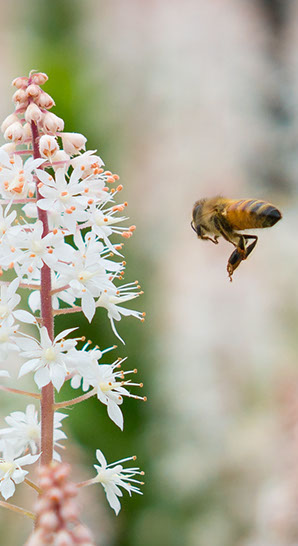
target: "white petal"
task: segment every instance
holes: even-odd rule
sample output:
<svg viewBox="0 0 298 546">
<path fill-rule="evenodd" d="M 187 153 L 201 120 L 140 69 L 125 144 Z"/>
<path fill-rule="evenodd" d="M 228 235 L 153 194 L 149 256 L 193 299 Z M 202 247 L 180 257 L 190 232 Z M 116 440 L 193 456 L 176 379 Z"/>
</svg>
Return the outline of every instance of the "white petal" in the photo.
<svg viewBox="0 0 298 546">
<path fill-rule="evenodd" d="M 47 348 L 52 346 L 52 342 L 49 336 L 47 328 L 43 326 L 40 330 L 40 341 L 42 348 L 47 347 Z"/>
<path fill-rule="evenodd" d="M 100 449 L 97 449 L 96 452 L 96 457 L 99 463 L 100 463 L 103 468 L 106 468 L 107 464 L 107 462 L 103 454 Z"/>
<path fill-rule="evenodd" d="M 28 464 L 32 464 L 36 462 L 39 458 L 41 454 L 40 452 L 39 454 L 35 455 L 28 454 L 15 460 L 15 464 L 16 462 L 19 466 L 23 466 Z"/>
<path fill-rule="evenodd" d="M 82 311 L 90 323 L 95 313 L 95 303 L 94 299 L 88 290 L 82 295 L 81 301 L 82 303 Z"/>
<path fill-rule="evenodd" d="M 16 291 L 19 285 L 19 280 L 17 276 L 10 284 L 8 287 L 7 293 L 7 297 L 9 298 L 13 297 L 12 296 Z"/>
<path fill-rule="evenodd" d="M 21 469 L 16 469 L 13 473 L 13 479 L 16 484 L 22 483 L 24 480 L 27 473 L 29 472 Z"/>
<path fill-rule="evenodd" d="M 37 201 L 37 205 L 39 209 L 44 210 L 51 210 L 52 207 L 53 209 L 53 200 L 47 199 L 41 199 Z"/>
<path fill-rule="evenodd" d="M 114 423 L 122 430 L 123 430 L 123 415 L 119 407 L 116 403 L 112 402 L 109 400 L 107 407 L 108 413 L 109 416 Z"/>
<path fill-rule="evenodd" d="M 26 374 L 34 370 L 38 364 L 39 364 L 40 360 L 36 358 L 29 360 L 22 365 L 20 369 L 18 377 L 21 377 Z"/>
<path fill-rule="evenodd" d="M 50 383 L 50 373 L 48 368 L 47 367 L 43 367 L 38 370 L 37 371 L 34 376 L 34 379 L 37 385 L 40 389 L 49 383 Z"/>
<path fill-rule="evenodd" d="M 9 478 L 7 479 L 5 479 L 0 486 L 0 490 L 2 495 L 5 499 L 6 500 L 12 496 L 14 494 L 15 490 L 15 485 L 11 479 Z"/>
<path fill-rule="evenodd" d="M 121 508 L 121 505 L 119 500 L 115 494 L 110 488 L 106 487 L 105 489 L 108 502 L 115 512 L 117 516 L 118 515 Z"/>
<path fill-rule="evenodd" d="M 36 318 L 32 314 L 25 310 L 16 310 L 14 313 L 15 318 L 20 321 L 23 322 L 30 324 L 36 324 Z"/>
<path fill-rule="evenodd" d="M 65 369 L 61 366 L 57 365 L 51 369 L 51 379 L 54 386 L 58 392 L 59 392 L 61 388 L 65 381 L 66 374 Z"/>
</svg>

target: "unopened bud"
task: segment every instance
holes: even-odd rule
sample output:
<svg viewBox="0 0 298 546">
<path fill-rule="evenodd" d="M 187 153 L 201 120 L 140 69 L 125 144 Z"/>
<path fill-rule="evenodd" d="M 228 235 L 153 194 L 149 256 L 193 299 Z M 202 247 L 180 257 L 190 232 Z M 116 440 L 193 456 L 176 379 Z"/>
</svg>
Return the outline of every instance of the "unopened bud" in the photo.
<svg viewBox="0 0 298 546">
<path fill-rule="evenodd" d="M 50 112 L 48 112 L 44 115 L 43 124 L 43 128 L 45 132 L 56 133 L 59 131 L 63 131 L 64 127 L 64 123 L 63 119 Z"/>
<path fill-rule="evenodd" d="M 53 510 L 43 512 L 39 518 L 39 526 L 47 530 L 48 531 L 53 531 L 58 527 L 59 521 L 58 517 Z"/>
<path fill-rule="evenodd" d="M 12 98 L 14 103 L 20 106 L 21 105 L 27 105 L 28 103 L 26 92 L 24 89 L 20 88 L 14 93 Z"/>
<path fill-rule="evenodd" d="M 41 90 L 39 86 L 35 84 L 30 84 L 27 88 L 26 93 L 28 98 L 32 98 L 36 99 L 39 95 L 41 92 Z"/>
<path fill-rule="evenodd" d="M 64 520 L 69 521 L 74 521 L 78 519 L 79 515 L 79 507 L 77 503 L 72 500 L 68 499 L 70 500 L 64 500 L 63 504 L 62 502 L 60 513 Z"/>
<path fill-rule="evenodd" d="M 91 533 L 88 528 L 81 524 L 78 524 L 74 529 L 74 534 L 76 538 L 82 542 L 83 540 L 91 543 L 93 538 Z"/>
<path fill-rule="evenodd" d="M 42 135 L 39 141 L 39 148 L 41 156 L 50 160 L 51 160 L 56 153 L 59 149 L 59 147 L 55 137 L 48 135 Z"/>
<path fill-rule="evenodd" d="M 85 149 L 85 145 L 87 141 L 87 140 L 85 136 L 79 133 L 61 133 L 59 136 L 61 137 L 64 151 L 70 155 L 73 155 L 78 153 L 81 149 Z"/>
<path fill-rule="evenodd" d="M 12 141 L 16 143 L 20 143 L 22 141 L 23 137 L 23 129 L 22 124 L 18 121 L 16 122 L 15 122 L 10 125 L 9 126 L 4 133 L 4 138 L 7 140 Z"/>
<path fill-rule="evenodd" d="M 14 113 L 7 116 L 2 123 L 1 127 L 1 131 L 4 133 L 7 128 L 12 124 L 15 122 L 19 121 L 19 120 L 18 116 Z"/>
<path fill-rule="evenodd" d="M 72 536 L 71 533 L 64 529 L 61 529 L 57 534 L 55 540 L 55 546 L 72 546 L 74 545 L 74 541 Z"/>
<path fill-rule="evenodd" d="M 31 78 L 32 82 L 40 86 L 41 85 L 42 85 L 48 80 L 48 76 L 44 73 L 40 73 L 39 72 L 31 74 Z"/>
<path fill-rule="evenodd" d="M 55 105 L 55 103 L 53 99 L 50 95 L 45 92 L 41 90 L 41 92 L 37 99 L 36 98 L 36 103 L 42 108 L 50 109 L 51 108 Z"/>
<path fill-rule="evenodd" d="M 35 103 L 31 102 L 28 106 L 25 113 L 25 119 L 28 123 L 35 122 L 36 124 L 42 120 L 43 114 L 39 108 Z"/>
<path fill-rule="evenodd" d="M 12 81 L 12 85 L 18 88 L 18 89 L 22 88 L 26 88 L 28 83 L 28 77 L 17 77 Z"/>
</svg>

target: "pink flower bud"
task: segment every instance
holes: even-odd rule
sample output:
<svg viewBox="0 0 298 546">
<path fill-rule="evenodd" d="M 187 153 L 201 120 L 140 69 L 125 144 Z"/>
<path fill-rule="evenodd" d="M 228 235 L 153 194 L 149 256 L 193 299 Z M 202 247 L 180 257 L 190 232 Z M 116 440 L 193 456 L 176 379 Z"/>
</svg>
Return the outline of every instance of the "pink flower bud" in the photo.
<svg viewBox="0 0 298 546">
<path fill-rule="evenodd" d="M 61 502 L 61 501 L 63 498 L 63 494 L 62 490 L 58 487 L 52 487 L 52 488 L 48 490 L 47 494 L 50 499 L 56 502 Z"/>
<path fill-rule="evenodd" d="M 26 93 L 28 98 L 32 98 L 36 99 L 39 95 L 41 92 L 41 90 L 39 86 L 35 84 L 30 84 L 27 88 Z"/>
<path fill-rule="evenodd" d="M 28 539 L 25 544 L 25 546 L 40 546 L 45 544 L 43 531 L 42 529 L 38 529 L 32 533 Z"/>
<path fill-rule="evenodd" d="M 17 77 L 12 81 L 12 85 L 18 88 L 18 89 L 22 88 L 26 88 L 28 83 L 28 77 Z"/>
<path fill-rule="evenodd" d="M 48 76 L 44 73 L 37 73 L 39 72 L 31 74 L 31 78 L 32 82 L 40 86 L 41 85 L 42 85 L 48 80 Z"/>
<path fill-rule="evenodd" d="M 79 507 L 77 503 L 73 500 L 69 499 L 70 500 L 64 501 L 61 505 L 61 509 L 60 511 L 61 515 L 65 521 L 74 521 L 78 519 L 79 515 Z"/>
<path fill-rule="evenodd" d="M 40 481 L 40 487 L 43 489 L 49 489 L 52 485 L 52 481 L 49 476 L 44 475 L 46 476 L 42 475 Z"/>
<path fill-rule="evenodd" d="M 53 531 L 57 528 L 59 523 L 59 519 L 57 515 L 56 515 L 54 511 L 49 511 L 51 512 L 44 512 L 39 518 L 38 522 L 38 526 L 42 527 L 43 528 L 47 531 Z"/>
<path fill-rule="evenodd" d="M 61 118 L 50 112 L 48 112 L 44 115 L 43 124 L 43 128 L 46 132 L 55 133 L 59 131 L 63 131 L 64 127 L 64 122 Z"/>
<path fill-rule="evenodd" d="M 41 89 L 41 92 L 38 98 L 36 99 L 36 103 L 42 108 L 50 109 L 51 108 L 55 105 L 55 103 L 51 96 L 43 91 Z"/>
<path fill-rule="evenodd" d="M 64 487 L 64 495 L 67 497 L 73 497 L 77 496 L 78 492 L 78 489 L 75 484 L 71 483 L 67 483 Z"/>
<path fill-rule="evenodd" d="M 72 546 L 74 545 L 74 541 L 71 533 L 66 530 L 62 530 L 57 533 L 55 542 L 55 546 Z"/>
<path fill-rule="evenodd" d="M 32 102 L 31 102 L 27 108 L 25 114 L 25 119 L 28 123 L 35 122 L 36 124 L 42 120 L 43 114 L 36 104 Z"/>
<path fill-rule="evenodd" d="M 38 516 L 44 512 L 50 511 L 53 506 L 53 502 L 49 499 L 48 499 L 44 496 L 42 497 L 40 497 L 36 502 L 34 506 L 34 509 Z"/>
<path fill-rule="evenodd" d="M 9 126 L 4 133 L 4 139 L 12 141 L 16 143 L 20 143 L 22 141 L 23 137 L 23 129 L 22 124 L 18 121 L 16 122 L 15 122 L 10 125 Z"/>
<path fill-rule="evenodd" d="M 78 524 L 73 530 L 75 536 L 77 540 L 86 542 L 90 542 L 90 544 L 93 544 L 92 537 L 92 535 L 88 528 L 81 524 Z"/>
<path fill-rule="evenodd" d="M 69 465 L 65 463 L 61 463 L 54 468 L 54 478 L 55 482 L 59 482 L 62 483 L 66 481 L 66 480 L 69 476 L 71 469 L 70 465 Z"/>
<path fill-rule="evenodd" d="M 28 103 L 27 95 L 25 90 L 20 88 L 14 94 L 12 98 L 14 103 L 20 106 L 27 105 Z"/>
<path fill-rule="evenodd" d="M 61 133 L 59 136 L 61 137 L 64 151 L 70 155 L 73 155 L 78 153 L 81 149 L 85 149 L 85 144 L 87 140 L 85 136 L 79 133 Z"/>
<path fill-rule="evenodd" d="M 48 135 L 42 135 L 39 141 L 39 148 L 41 156 L 50 160 L 51 160 L 56 153 L 59 149 L 59 147 L 55 137 Z"/>
<path fill-rule="evenodd" d="M 1 131 L 4 133 L 7 128 L 13 123 L 19 121 L 19 120 L 18 116 L 14 113 L 7 116 L 2 123 L 1 127 Z"/>
</svg>

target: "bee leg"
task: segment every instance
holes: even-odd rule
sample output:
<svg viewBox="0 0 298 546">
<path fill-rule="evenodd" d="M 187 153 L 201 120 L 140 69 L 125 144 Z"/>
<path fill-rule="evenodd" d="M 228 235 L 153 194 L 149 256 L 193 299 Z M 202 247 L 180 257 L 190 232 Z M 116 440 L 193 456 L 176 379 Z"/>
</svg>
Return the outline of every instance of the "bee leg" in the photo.
<svg viewBox="0 0 298 546">
<path fill-rule="evenodd" d="M 254 240 L 247 248 L 246 246 L 245 254 L 246 254 L 244 259 L 246 259 L 253 250 L 257 244 L 258 238 L 257 236 L 249 235 L 247 236 L 245 236 L 246 241 L 246 243 L 248 239 L 254 239 Z"/>
<path fill-rule="evenodd" d="M 239 242 L 237 248 L 233 252 L 230 257 L 228 261 L 227 270 L 231 282 L 232 280 L 232 276 L 234 271 L 240 264 L 244 260 L 248 257 L 255 247 L 257 242 L 258 238 L 257 236 L 247 235 L 245 236 L 239 235 Z M 249 239 L 255 239 L 247 248 L 246 244 Z"/>
<path fill-rule="evenodd" d="M 227 266 L 228 275 L 231 283 L 232 281 L 232 276 L 235 270 L 240 264 L 243 259 L 244 259 L 243 255 L 243 251 L 240 249 L 236 248 L 233 252 L 229 258 Z"/>
<path fill-rule="evenodd" d="M 218 244 L 218 236 L 215 236 L 214 239 L 208 236 L 201 236 L 200 238 L 203 240 L 209 240 L 213 242 L 214 244 Z"/>
</svg>

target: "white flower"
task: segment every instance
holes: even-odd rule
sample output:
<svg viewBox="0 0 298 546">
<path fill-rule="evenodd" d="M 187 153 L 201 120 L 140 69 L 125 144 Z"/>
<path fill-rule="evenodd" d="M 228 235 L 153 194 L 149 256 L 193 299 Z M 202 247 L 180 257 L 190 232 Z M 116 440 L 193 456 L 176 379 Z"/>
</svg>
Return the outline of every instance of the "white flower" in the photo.
<svg viewBox="0 0 298 546">
<path fill-rule="evenodd" d="M 116 225 L 128 219 L 127 217 L 115 217 L 114 215 L 117 211 L 121 211 L 124 209 L 124 205 L 114 206 L 104 210 L 103 211 L 102 206 L 97 206 L 93 202 L 86 212 L 88 221 L 82 227 L 90 227 L 99 239 L 103 239 L 108 248 L 114 253 L 115 253 L 121 256 L 114 244 L 113 246 L 109 240 L 109 237 L 114 234 L 119 234 L 126 237 L 128 233 L 132 235 L 132 231 L 134 230 L 135 226 L 128 228 Z"/>
<path fill-rule="evenodd" d="M 19 377 L 35 370 L 34 379 L 37 385 L 40 389 L 52 381 L 55 388 L 59 391 L 63 384 L 69 372 L 66 365 L 67 359 L 66 360 L 67 353 L 77 344 L 77 339 L 64 339 L 68 334 L 77 328 L 68 329 L 61 332 L 55 338 L 53 342 L 50 339 L 46 327 L 40 328 L 40 342 L 30 336 L 15 339 L 21 350 L 21 356 L 25 358 L 30 358 L 20 368 Z"/>
<path fill-rule="evenodd" d="M 19 294 L 15 294 L 19 286 L 19 279 L 15 278 L 9 285 L 1 285 L 0 290 L 0 321 L 4 320 L 4 319 L 13 314 L 13 310 L 16 305 L 20 302 L 21 298 Z"/>
<path fill-rule="evenodd" d="M 65 289 L 55 293 L 52 296 L 52 306 L 54 310 L 59 309 L 60 305 L 60 300 L 66 303 L 72 307 L 75 301 L 75 297 L 69 291 Z M 28 298 L 28 303 L 31 309 L 34 313 L 41 308 L 40 290 L 32 290 Z M 55 274 L 52 270 L 52 291 L 58 290 L 63 287 L 65 283 L 61 281 L 60 276 Z M 39 286 L 40 282 L 40 273 L 38 270 L 36 277 L 34 277 L 34 283 Z"/>
<path fill-rule="evenodd" d="M 101 483 L 105 491 L 108 502 L 118 516 L 121 506 L 119 499 L 123 494 L 120 488 L 121 487 L 127 491 L 130 496 L 134 493 L 143 494 L 137 485 L 143 485 L 143 482 L 132 478 L 136 475 L 143 475 L 144 473 L 138 467 L 128 468 L 124 468 L 120 463 L 136 459 L 136 457 L 130 457 L 117 461 L 118 462 L 108 464 L 102 452 L 98 448 L 96 451 L 96 457 L 100 465 L 93 465 L 97 472 L 97 476 L 92 481 L 92 483 Z"/>
<path fill-rule="evenodd" d="M 22 267 L 18 268 L 16 263 L 14 266 L 19 277 L 27 276 L 32 279 L 45 263 L 51 268 L 55 270 L 59 269 L 58 260 L 70 260 L 74 253 L 73 248 L 64 242 L 63 234 L 57 230 L 50 232 L 45 236 L 43 236 L 43 224 L 39 219 L 33 224 L 29 224 L 23 226 L 18 238 L 15 243 L 14 251 L 17 246 L 19 251 L 21 248 L 21 253 L 16 253 L 15 261 Z M 4 263 L 9 263 L 12 255 L 8 255 Z"/>
<path fill-rule="evenodd" d="M 5 360 L 11 351 L 19 351 L 19 347 L 16 344 L 16 339 L 15 334 L 17 333 L 18 325 L 15 324 L 12 316 L 11 315 L 0 324 L 0 360 Z"/>
<path fill-rule="evenodd" d="M 2 458 L 0 460 L 0 492 L 4 498 L 6 500 L 14 494 L 15 490 L 15 484 L 18 484 L 24 481 L 25 477 L 29 472 L 20 468 L 25 465 L 32 464 L 37 461 L 40 455 L 26 455 L 22 457 L 16 457 L 13 447 L 7 441 L 4 445 Z"/>
<path fill-rule="evenodd" d="M 74 168 L 80 166 L 82 174 L 80 177 L 85 178 L 94 173 L 95 168 L 97 172 L 105 164 L 100 157 L 95 155 L 96 150 L 89 150 L 71 159 L 71 164 Z"/>
<path fill-rule="evenodd" d="M 104 291 L 96 302 L 96 307 L 101 307 L 105 308 L 108 312 L 108 317 L 110 320 L 113 331 L 118 338 L 124 343 L 123 339 L 121 338 L 116 329 L 114 322 L 113 320 L 120 321 L 121 315 L 126 316 L 133 316 L 144 322 L 145 313 L 125 308 L 119 304 L 124 303 L 139 296 L 143 292 L 136 292 L 134 291 L 130 292 L 131 288 L 135 288 L 137 283 L 129 283 L 117 289 L 117 294 L 108 294 L 107 291 Z"/>
<path fill-rule="evenodd" d="M 4 419 L 9 426 L 8 428 L 0 429 L 0 437 L 9 442 L 12 446 L 14 451 L 15 457 L 22 455 L 28 448 L 33 456 L 40 450 L 41 440 L 41 424 L 38 419 L 38 413 L 33 404 L 28 404 L 25 412 L 19 411 L 12 412 L 12 413 Z M 64 432 L 60 429 L 62 425 L 61 421 L 68 416 L 67 415 L 59 412 L 54 412 L 54 447 L 61 447 L 58 442 L 59 440 L 67 438 Z M 61 459 L 60 455 L 54 449 L 53 454 L 53 459 L 60 461 Z"/>
<path fill-rule="evenodd" d="M 15 155 L 11 157 L 2 149 L 0 152 L 0 163 L 2 167 L 0 174 L 0 193 L 3 198 L 12 199 L 18 199 L 22 198 L 33 197 L 35 190 L 35 182 L 33 178 L 33 173 L 44 161 L 44 159 L 34 159 L 30 156 L 23 164 L 22 157 Z"/>
<path fill-rule="evenodd" d="M 2 206 L 0 206 L 0 239 L 2 244 L 4 240 L 5 242 L 5 237 L 7 233 L 12 227 L 12 223 L 13 223 L 15 219 L 17 214 L 15 210 L 9 213 L 10 209 L 10 203 L 4 210 Z"/>
<path fill-rule="evenodd" d="M 138 372 L 136 369 L 124 372 L 120 369 L 122 362 L 126 359 L 118 359 L 112 364 L 97 364 L 98 355 L 90 351 L 86 352 L 83 360 L 79 354 L 75 360 L 71 354 L 69 355 L 72 360 L 72 371 L 74 375 L 71 381 L 72 388 L 78 388 L 83 378 L 83 390 L 87 391 L 90 386 L 97 389 L 97 397 L 101 402 L 107 406 L 108 417 L 123 431 L 123 414 L 119 407 L 123 402 L 123 396 L 131 397 L 138 399 L 145 400 L 146 398 L 131 394 L 125 387 L 137 386 L 142 387 L 142 383 L 132 383 L 131 380 L 125 380 L 125 375 Z M 82 355 L 85 353 L 82 351 Z"/>
<path fill-rule="evenodd" d="M 16 294 L 16 290 L 18 289 L 19 285 L 19 280 L 20 279 L 16 278 L 7 285 L 1 285 L 0 292 L 0 322 L 6 319 L 11 316 L 20 321 L 32 324 L 36 324 L 36 320 L 34 316 L 27 311 L 20 309 L 14 311 L 15 306 L 20 302 L 21 298 L 19 294 Z"/>
<path fill-rule="evenodd" d="M 86 219 L 86 214 L 84 210 L 87 204 L 87 199 L 83 193 L 83 188 L 80 183 L 80 176 L 81 172 L 79 168 L 74 169 L 69 179 L 65 179 L 65 169 L 61 168 L 56 170 L 55 180 L 42 170 L 37 171 L 38 176 L 42 183 L 41 187 L 39 187 L 39 191 L 43 199 L 39 199 L 37 202 L 38 207 L 43 210 L 49 211 L 60 215 L 60 225 L 68 229 L 71 233 L 75 233 L 77 222 L 82 221 Z"/>
<path fill-rule="evenodd" d="M 74 235 L 74 241 L 78 249 L 74 254 L 71 265 L 65 265 L 61 264 L 59 271 L 61 274 L 61 280 L 65 285 L 69 284 L 72 290 L 73 295 L 77 298 L 81 298 L 82 310 L 90 323 L 95 313 L 95 302 L 94 298 L 99 297 L 102 291 L 106 289 L 112 292 L 117 292 L 113 284 L 109 272 L 118 272 L 124 264 L 114 262 L 103 257 L 105 250 L 101 242 L 97 240 L 95 234 L 86 233 L 85 241 L 79 232 Z"/>
</svg>

